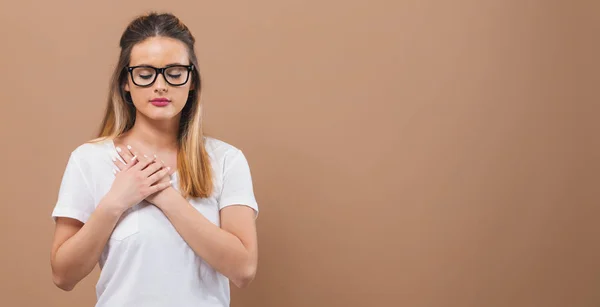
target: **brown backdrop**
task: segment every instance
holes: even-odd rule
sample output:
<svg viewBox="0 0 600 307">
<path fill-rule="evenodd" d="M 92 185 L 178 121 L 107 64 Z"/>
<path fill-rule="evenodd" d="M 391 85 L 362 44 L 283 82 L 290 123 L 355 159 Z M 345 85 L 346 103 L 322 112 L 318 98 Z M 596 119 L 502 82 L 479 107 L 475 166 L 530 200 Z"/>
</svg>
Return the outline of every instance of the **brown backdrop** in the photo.
<svg viewBox="0 0 600 307">
<path fill-rule="evenodd" d="M 0 64 L 2 161 L 0 236 L 0 306 L 94 306 L 97 270 L 67 294 L 52 284 L 49 258 L 53 227 L 50 217 L 69 151 L 94 135 L 104 109 L 109 75 L 117 58 L 119 36 L 129 19 L 150 9 L 176 12 L 195 34 L 203 78 L 208 132 L 243 149 L 250 162 L 261 212 L 258 222 L 260 249 L 259 269 L 255 282 L 245 290 L 233 290 L 232 306 L 414 306 L 600 306 L 599 189 L 598 95 L 599 5 L 597 1 L 334 1 L 182 1 L 166 5 L 164 1 L 3 1 L 0 6 L 1 50 Z"/>
</svg>

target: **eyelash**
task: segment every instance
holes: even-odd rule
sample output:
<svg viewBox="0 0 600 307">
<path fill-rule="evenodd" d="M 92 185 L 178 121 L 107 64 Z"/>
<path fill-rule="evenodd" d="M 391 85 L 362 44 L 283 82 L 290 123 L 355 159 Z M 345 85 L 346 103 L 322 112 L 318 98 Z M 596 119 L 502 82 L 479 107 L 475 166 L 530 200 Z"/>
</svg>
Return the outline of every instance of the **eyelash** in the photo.
<svg viewBox="0 0 600 307">
<path fill-rule="evenodd" d="M 139 75 L 140 78 L 145 79 L 147 80 L 152 78 L 154 76 L 152 75 Z M 177 78 L 181 77 L 181 74 L 174 75 L 170 74 L 167 75 L 172 78 Z"/>
</svg>

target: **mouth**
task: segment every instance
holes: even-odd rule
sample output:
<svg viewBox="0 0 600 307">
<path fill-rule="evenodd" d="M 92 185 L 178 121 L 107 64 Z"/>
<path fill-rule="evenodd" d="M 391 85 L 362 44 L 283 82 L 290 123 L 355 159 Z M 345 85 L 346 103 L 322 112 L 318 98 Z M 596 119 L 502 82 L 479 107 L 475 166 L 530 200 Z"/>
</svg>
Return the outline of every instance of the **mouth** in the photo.
<svg viewBox="0 0 600 307">
<path fill-rule="evenodd" d="M 170 100 L 166 98 L 157 98 L 150 100 L 150 103 L 155 106 L 159 107 L 163 107 L 168 105 L 170 102 Z"/>
</svg>

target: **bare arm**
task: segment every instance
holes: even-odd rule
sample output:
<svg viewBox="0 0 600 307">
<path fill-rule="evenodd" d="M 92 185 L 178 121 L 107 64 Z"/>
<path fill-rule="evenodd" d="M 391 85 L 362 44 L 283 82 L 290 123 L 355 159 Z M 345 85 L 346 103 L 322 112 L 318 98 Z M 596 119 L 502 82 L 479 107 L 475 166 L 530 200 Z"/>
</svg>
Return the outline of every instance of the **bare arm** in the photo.
<svg viewBox="0 0 600 307">
<path fill-rule="evenodd" d="M 93 269 L 98 261 L 103 250 L 108 240 L 122 213 L 122 211 L 111 206 L 105 198 L 100 203 L 96 209 L 85 224 L 75 219 L 61 217 L 57 218 L 51 254 L 51 264 L 54 283 L 60 288 L 66 291 L 72 290 L 76 284 L 89 274 Z"/>
<path fill-rule="evenodd" d="M 238 205 L 229 206 L 221 209 L 221 227 L 217 226 L 208 220 L 175 190 L 169 188 L 163 191 L 157 206 L 162 210 L 182 237 L 198 255 L 210 265 L 229 279 L 239 288 L 246 287 L 254 278 L 257 267 L 258 252 L 254 210 L 248 206 Z"/>
<path fill-rule="evenodd" d="M 141 162 L 136 157 L 132 157 L 127 165 L 120 165 L 121 172 L 117 173 L 109 191 L 92 212 L 85 224 L 71 218 L 58 218 L 56 225 L 51 255 L 51 264 L 54 283 L 63 290 L 68 291 L 72 290 L 76 284 L 89 274 L 98 262 L 101 254 L 121 215 L 129 208 L 151 195 L 171 186 L 170 181 L 161 179 L 168 177 L 168 169 L 164 168 L 153 160 L 148 159 Z M 80 179 L 76 177 L 66 181 L 68 184 L 65 189 L 78 189 L 70 185 Z M 88 203 L 86 209 L 90 206 L 90 198 L 85 196 L 80 198 Z M 67 194 L 67 201 L 71 201 L 72 195 Z M 113 161 L 118 161 L 115 157 Z"/>
</svg>

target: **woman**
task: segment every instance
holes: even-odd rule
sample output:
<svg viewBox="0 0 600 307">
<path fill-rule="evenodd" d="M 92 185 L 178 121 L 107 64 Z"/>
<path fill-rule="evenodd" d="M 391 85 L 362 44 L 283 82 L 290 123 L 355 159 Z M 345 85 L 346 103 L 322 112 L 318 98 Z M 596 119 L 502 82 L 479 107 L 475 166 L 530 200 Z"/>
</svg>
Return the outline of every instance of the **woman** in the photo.
<svg viewBox="0 0 600 307">
<path fill-rule="evenodd" d="M 120 39 L 121 54 L 112 78 L 106 113 L 97 139 L 81 145 L 71 152 L 61 184 L 57 202 L 52 214 L 56 224 L 51 259 L 54 282 L 61 289 L 69 291 L 99 264 L 102 271 L 96 287 L 97 306 L 166 306 L 229 306 L 229 280 L 238 287 L 244 287 L 253 280 L 257 267 L 257 238 L 255 224 L 258 208 L 254 195 L 249 167 L 243 153 L 232 145 L 203 135 L 199 95 L 201 82 L 194 47 L 195 40 L 186 26 L 173 15 L 152 13 L 132 20 Z"/>
</svg>

